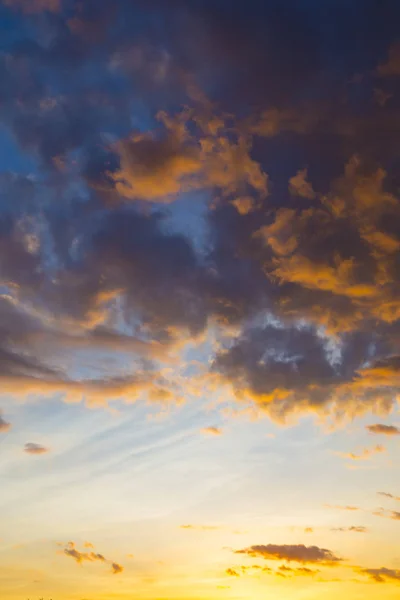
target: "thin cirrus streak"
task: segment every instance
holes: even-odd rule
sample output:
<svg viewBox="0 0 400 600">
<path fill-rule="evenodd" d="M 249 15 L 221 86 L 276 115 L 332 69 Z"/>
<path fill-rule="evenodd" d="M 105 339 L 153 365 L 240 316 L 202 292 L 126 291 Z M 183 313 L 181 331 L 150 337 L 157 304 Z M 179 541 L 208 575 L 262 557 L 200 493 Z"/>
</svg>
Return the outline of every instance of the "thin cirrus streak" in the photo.
<svg viewBox="0 0 400 600">
<path fill-rule="evenodd" d="M 400 298 L 400 180 L 399 176 L 400 90 L 399 3 L 393 0 L 344 2 L 203 0 L 142 1 L 0 0 L 0 466 L 1 492 L 0 597 L 9 600 L 38 597 L 68 600 L 73 598 L 166 600 L 273 599 L 279 600 L 355 598 L 394 600 L 400 587 L 397 562 L 399 482 Z"/>
</svg>

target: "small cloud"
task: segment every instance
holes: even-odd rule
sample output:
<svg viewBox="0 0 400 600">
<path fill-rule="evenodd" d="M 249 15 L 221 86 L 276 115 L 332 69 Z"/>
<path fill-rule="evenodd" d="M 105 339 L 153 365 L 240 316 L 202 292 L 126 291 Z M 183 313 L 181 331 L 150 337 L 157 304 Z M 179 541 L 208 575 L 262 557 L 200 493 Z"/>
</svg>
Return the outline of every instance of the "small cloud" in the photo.
<svg viewBox="0 0 400 600">
<path fill-rule="evenodd" d="M 0 413 L 0 433 L 5 433 L 11 429 L 11 424 L 4 419 Z"/>
<path fill-rule="evenodd" d="M 307 181 L 307 169 L 303 169 L 298 171 L 296 175 L 289 179 L 289 190 L 292 195 L 298 196 L 309 199 L 313 199 L 316 195 L 310 182 Z"/>
<path fill-rule="evenodd" d="M 220 529 L 220 527 L 219 526 L 199 525 L 187 524 L 185 525 L 181 525 L 180 527 L 181 529 L 190 530 L 207 531 L 211 531 Z"/>
<path fill-rule="evenodd" d="M 229 576 L 234 577 L 240 577 L 240 575 L 235 569 L 229 568 L 224 572 Z"/>
<path fill-rule="evenodd" d="M 393 95 L 389 93 L 388 93 L 383 90 L 379 88 L 374 88 L 373 93 L 374 102 L 382 107 L 384 107 L 386 103 L 389 99 L 393 97 Z"/>
<path fill-rule="evenodd" d="M 373 580 L 378 583 L 385 583 L 389 581 L 400 581 L 400 570 L 390 569 L 383 567 L 379 568 L 356 568 L 357 572 L 367 575 Z"/>
<path fill-rule="evenodd" d="M 377 445 L 371 448 L 365 448 L 358 454 L 354 453 L 350 453 L 336 452 L 337 455 L 343 458 L 356 461 L 359 460 L 366 460 L 370 459 L 373 455 L 385 452 L 386 448 L 381 445 Z"/>
<path fill-rule="evenodd" d="M 330 550 L 314 546 L 306 546 L 302 544 L 294 545 L 281 545 L 270 544 L 266 545 L 254 545 L 248 548 L 234 552 L 237 554 L 246 554 L 253 557 L 261 557 L 267 560 L 280 560 L 293 561 L 305 564 L 309 563 L 311 564 L 318 563 L 333 566 L 342 561 L 343 559 L 338 557 Z"/>
<path fill-rule="evenodd" d="M 114 574 L 119 574 L 123 572 L 124 568 L 123 566 L 115 562 L 112 562 L 111 567 L 113 575 Z"/>
<path fill-rule="evenodd" d="M 389 498 L 390 499 L 397 500 L 395 501 L 400 501 L 400 496 L 396 496 L 390 493 L 384 492 L 377 492 L 378 495 Z"/>
<path fill-rule="evenodd" d="M 219 427 L 214 426 L 210 426 L 201 429 L 201 432 L 206 435 L 210 435 L 217 436 L 222 435 L 223 432 L 221 428 Z"/>
<path fill-rule="evenodd" d="M 374 424 L 372 425 L 366 426 L 366 428 L 370 433 L 377 434 L 381 434 L 385 435 L 390 436 L 400 435 L 400 429 L 397 427 L 391 425 L 379 424 Z"/>
<path fill-rule="evenodd" d="M 365 533 L 369 530 L 366 527 L 362 526 L 351 526 L 349 527 L 345 527 L 331 528 L 331 531 L 336 532 L 352 532 L 361 533 Z"/>
<path fill-rule="evenodd" d="M 377 71 L 378 75 L 383 77 L 398 76 L 400 75 L 400 42 L 395 42 L 389 49 L 389 53 L 388 60 L 385 64 L 378 66 Z"/>
<path fill-rule="evenodd" d="M 127 558 L 132 559 L 134 558 L 134 555 L 130 553 L 128 555 L 127 553 Z"/>
<path fill-rule="evenodd" d="M 375 516 L 376 516 L 396 521 L 400 521 L 400 512 L 396 511 L 388 511 L 382 508 L 379 508 L 379 509 L 371 513 Z"/>
<path fill-rule="evenodd" d="M 31 455 L 40 455 L 49 452 L 49 449 L 39 444 L 30 442 L 25 444 L 24 448 L 24 452 Z"/>
<path fill-rule="evenodd" d="M 309 534 L 314 532 L 314 529 L 311 527 L 306 527 L 304 530 L 305 533 L 309 533 Z"/>
<path fill-rule="evenodd" d="M 121 573 L 123 571 L 123 567 L 117 563 L 109 560 L 103 555 L 99 553 L 91 552 L 82 552 L 77 549 L 75 543 L 70 540 L 65 546 L 63 551 L 65 555 L 72 558 L 76 563 L 81 565 L 85 562 L 96 562 L 107 563 L 111 565 L 112 572 L 115 574 Z M 86 549 L 94 546 L 89 542 L 85 542 L 84 546 Z"/>
<path fill-rule="evenodd" d="M 343 505 L 331 505 L 327 504 L 326 507 L 327 508 L 339 510 L 348 511 L 353 512 L 351 511 L 356 511 L 360 510 L 360 507 L 349 505 L 341 506 Z"/>
</svg>

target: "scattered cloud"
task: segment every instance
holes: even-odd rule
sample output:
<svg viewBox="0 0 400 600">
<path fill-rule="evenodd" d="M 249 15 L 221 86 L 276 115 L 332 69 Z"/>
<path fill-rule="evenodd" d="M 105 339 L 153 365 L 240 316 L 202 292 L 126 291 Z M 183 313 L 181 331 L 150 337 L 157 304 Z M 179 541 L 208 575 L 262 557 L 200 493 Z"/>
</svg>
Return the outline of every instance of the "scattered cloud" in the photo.
<svg viewBox="0 0 400 600">
<path fill-rule="evenodd" d="M 204 525 L 198 525 L 189 524 L 185 525 L 181 525 L 180 528 L 183 529 L 188 530 L 209 531 L 214 531 L 220 529 L 220 527 L 218 526 Z"/>
<path fill-rule="evenodd" d="M 295 196 L 299 196 L 308 199 L 313 199 L 316 195 L 311 184 L 307 179 L 308 174 L 307 169 L 303 169 L 298 171 L 296 175 L 289 179 L 289 192 Z"/>
<path fill-rule="evenodd" d="M 28 454 L 35 455 L 40 455 L 49 452 L 48 448 L 36 443 L 35 443 L 30 442 L 25 444 L 24 448 L 24 452 Z"/>
<path fill-rule="evenodd" d="M 293 561 L 306 564 L 312 564 L 317 563 L 332 566 L 336 565 L 343 560 L 335 555 L 332 551 L 315 546 L 306 546 L 301 544 L 295 545 L 279 545 L 270 544 L 266 545 L 255 545 L 242 550 L 236 551 L 237 554 L 246 554 L 252 557 L 261 557 L 268 560 L 282 560 Z"/>
<path fill-rule="evenodd" d="M 337 455 L 347 459 L 356 461 L 359 460 L 366 460 L 370 459 L 373 455 L 382 453 L 386 452 L 386 448 L 381 445 L 377 445 L 371 448 L 367 448 L 363 449 L 360 453 L 356 454 L 357 453 L 350 453 L 336 452 Z"/>
<path fill-rule="evenodd" d="M 352 512 L 361 510 L 360 507 L 349 505 L 345 506 L 339 505 L 332 505 L 326 504 L 328 505 L 324 505 L 328 508 L 339 510 L 348 511 Z"/>
<path fill-rule="evenodd" d="M 222 435 L 223 431 L 222 428 L 214 426 L 209 426 L 202 429 L 201 428 L 201 432 L 206 435 L 212 435 L 217 436 Z"/>
<path fill-rule="evenodd" d="M 110 564 L 112 573 L 117 575 L 123 571 L 123 567 L 117 563 L 113 561 L 107 560 L 103 554 L 97 553 L 93 551 L 89 552 L 82 552 L 77 549 L 74 542 L 70 541 L 65 546 L 63 552 L 66 556 L 71 557 L 76 563 L 81 565 L 85 562 L 97 562 L 106 563 Z M 90 542 L 85 542 L 84 547 L 87 548 L 95 548 Z"/>
<path fill-rule="evenodd" d="M 375 516 L 376 516 L 396 521 L 400 521 L 400 512 L 398 511 L 389 511 L 382 508 L 380 508 L 376 510 L 371 513 Z"/>
<path fill-rule="evenodd" d="M 380 434 L 390 436 L 400 435 L 400 429 L 397 427 L 392 425 L 378 424 L 374 424 L 372 425 L 366 426 L 366 429 L 371 433 L 376 434 Z"/>
<path fill-rule="evenodd" d="M 348 526 L 350 527 L 345 527 L 331 528 L 331 531 L 336 532 L 350 532 L 361 533 L 365 533 L 369 530 L 366 527 L 362 526 Z"/>
<path fill-rule="evenodd" d="M 400 501 L 400 496 L 397 496 L 390 493 L 384 492 L 377 492 L 378 495 L 391 499 L 398 501 Z"/>
<path fill-rule="evenodd" d="M 369 576 L 372 580 L 378 583 L 384 583 L 396 581 L 400 581 L 400 570 L 390 569 L 383 567 L 379 568 L 358 568 L 357 571 L 362 574 Z"/>
<path fill-rule="evenodd" d="M 0 433 L 4 433 L 9 431 L 11 428 L 11 424 L 4 419 L 0 413 Z"/>
<path fill-rule="evenodd" d="M 228 576 L 235 577 L 240 577 L 240 575 L 237 570 L 231 568 L 227 568 L 225 572 Z"/>
</svg>

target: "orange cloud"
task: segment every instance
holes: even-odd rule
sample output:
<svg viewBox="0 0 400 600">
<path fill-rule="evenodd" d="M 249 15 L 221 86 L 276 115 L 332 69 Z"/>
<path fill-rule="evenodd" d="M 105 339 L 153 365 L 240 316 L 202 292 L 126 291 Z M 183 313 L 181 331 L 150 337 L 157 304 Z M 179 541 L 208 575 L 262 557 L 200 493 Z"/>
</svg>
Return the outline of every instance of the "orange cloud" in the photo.
<svg viewBox="0 0 400 600">
<path fill-rule="evenodd" d="M 361 533 L 365 533 L 369 530 L 366 527 L 362 526 L 352 526 L 348 527 L 331 528 L 331 531 L 338 532 L 352 532 Z"/>
<path fill-rule="evenodd" d="M 201 432 L 206 435 L 210 435 L 217 436 L 222 435 L 223 431 L 222 428 L 214 426 L 209 426 L 204 428 L 203 429 L 202 427 Z"/>
<path fill-rule="evenodd" d="M 25 444 L 24 448 L 24 452 L 28 454 L 35 455 L 40 455 L 49 452 L 49 449 L 39 444 L 30 442 Z"/>
<path fill-rule="evenodd" d="M 111 570 L 113 574 L 119 574 L 124 570 L 122 566 L 115 562 L 106 559 L 104 555 L 94 552 L 82 552 L 78 551 L 74 542 L 70 541 L 66 545 L 63 551 L 65 555 L 71 557 L 74 561 L 81 565 L 84 562 L 94 562 L 109 563 L 111 566 Z M 85 542 L 84 547 L 87 548 L 93 548 L 93 545 L 89 542 Z"/>
<path fill-rule="evenodd" d="M 372 425 L 366 426 L 366 428 L 370 433 L 377 434 L 381 434 L 389 436 L 400 435 L 400 429 L 397 427 L 391 425 L 379 424 L 376 424 Z"/>
<path fill-rule="evenodd" d="M 216 117 L 185 110 L 174 117 L 160 111 L 158 117 L 163 126 L 159 131 L 143 134 L 136 134 L 117 143 L 115 147 L 120 157 L 120 169 L 109 176 L 114 180 L 117 193 L 127 198 L 170 203 L 181 193 L 199 189 L 219 189 L 224 196 L 239 195 L 243 198 L 247 197 L 246 192 L 251 190 L 263 198 L 267 195 L 267 176 L 262 170 L 259 164 L 250 157 L 251 144 L 247 137 L 237 131 L 237 138 L 234 142 L 227 134 L 225 121 Z M 251 209 L 249 202 L 243 201 L 237 205 L 239 211 Z M 198 138 L 192 136 L 189 125 L 198 127 Z"/>
<path fill-rule="evenodd" d="M 224 572 L 229 576 L 234 577 L 240 577 L 240 575 L 235 569 L 229 568 Z"/>
<path fill-rule="evenodd" d="M 335 556 L 332 551 L 314 546 L 306 546 L 301 544 L 295 545 L 279 545 L 270 544 L 266 545 L 254 545 L 243 550 L 236 551 L 236 554 L 246 554 L 252 557 L 261 557 L 267 560 L 281 560 L 292 561 L 307 564 L 312 564 L 317 563 L 329 566 L 335 566 L 344 559 Z"/>
<path fill-rule="evenodd" d="M 390 493 L 384 492 L 377 492 L 378 495 L 389 498 L 389 499 L 393 499 L 397 501 L 400 501 L 400 496 L 396 496 Z"/>
<path fill-rule="evenodd" d="M 379 568 L 357 568 L 357 572 L 367 575 L 373 580 L 378 583 L 386 583 L 392 581 L 400 581 L 400 570 L 390 569 L 383 567 Z"/>
<path fill-rule="evenodd" d="M 316 195 L 310 182 L 307 181 L 307 177 L 308 173 L 307 169 L 303 169 L 298 171 L 296 175 L 289 179 L 289 190 L 292 195 L 299 196 L 308 199 L 313 199 Z"/>
<path fill-rule="evenodd" d="M 11 424 L 4 419 L 0 413 L 0 433 L 4 433 L 10 430 L 11 428 Z"/>
<path fill-rule="evenodd" d="M 181 529 L 190 530 L 210 531 L 214 531 L 220 529 L 220 527 L 218 526 L 197 525 L 188 524 L 186 525 L 181 525 L 180 527 Z"/>
<path fill-rule="evenodd" d="M 396 42 L 390 47 L 389 52 L 388 61 L 384 64 L 377 67 L 377 72 L 381 77 L 400 76 L 400 42 Z"/>
<path fill-rule="evenodd" d="M 362 450 L 360 454 L 350 453 L 336 452 L 337 455 L 347 459 L 354 460 L 354 461 L 359 460 L 366 460 L 370 459 L 373 455 L 381 453 L 386 452 L 386 448 L 381 445 L 377 445 L 371 448 L 366 448 Z"/>
</svg>

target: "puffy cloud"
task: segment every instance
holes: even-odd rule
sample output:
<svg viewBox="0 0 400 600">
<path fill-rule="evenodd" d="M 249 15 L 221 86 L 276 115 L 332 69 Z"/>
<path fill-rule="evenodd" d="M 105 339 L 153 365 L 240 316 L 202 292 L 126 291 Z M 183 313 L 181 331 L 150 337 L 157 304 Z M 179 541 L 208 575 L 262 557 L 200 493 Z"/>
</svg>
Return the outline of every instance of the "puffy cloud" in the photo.
<svg viewBox="0 0 400 600">
<path fill-rule="evenodd" d="M 261 557 L 267 560 L 281 560 L 292 561 L 307 564 L 321 564 L 329 566 L 335 566 L 343 560 L 335 555 L 332 551 L 315 546 L 306 546 L 301 544 L 295 545 L 279 545 L 270 544 L 266 545 L 254 545 L 248 548 L 241 550 L 235 552 L 238 554 L 246 554 L 252 557 Z"/>
<path fill-rule="evenodd" d="M 25 444 L 24 448 L 24 452 L 31 455 L 40 455 L 49 452 L 49 449 L 39 444 L 30 442 Z"/>
<path fill-rule="evenodd" d="M 308 172 L 306 168 L 302 170 L 298 171 L 296 175 L 289 179 L 289 190 L 291 194 L 305 198 L 309 199 L 313 199 L 315 197 L 315 193 L 311 184 L 307 179 Z"/>
<path fill-rule="evenodd" d="M 396 521 L 400 521 L 400 512 L 398 511 L 389 511 L 382 508 L 380 508 L 372 513 L 375 516 L 384 518 Z"/>
<path fill-rule="evenodd" d="M 124 567 L 118 563 L 112 562 L 111 565 L 112 572 L 114 575 L 122 573 L 124 569 Z"/>
<path fill-rule="evenodd" d="M 237 130 L 235 142 L 231 140 L 226 131 L 226 125 L 223 119 L 193 114 L 184 111 L 174 117 L 160 112 L 159 117 L 165 127 L 162 133 L 136 134 L 116 144 L 116 149 L 120 159 L 120 168 L 111 174 L 119 194 L 127 198 L 163 202 L 170 202 L 182 193 L 200 189 L 217 188 L 225 196 L 250 191 L 254 191 L 263 197 L 267 195 L 267 176 L 250 156 L 251 142 Z M 189 131 L 189 124 L 198 128 L 198 138 L 194 138 Z M 245 202 L 241 201 L 240 205 L 242 212 Z"/>
<path fill-rule="evenodd" d="M 390 425 L 382 424 L 374 424 L 372 425 L 366 426 L 366 429 L 371 433 L 376 434 L 380 434 L 388 436 L 391 436 L 400 435 L 400 430 L 398 427 Z"/>
<path fill-rule="evenodd" d="M 74 560 L 79 564 L 86 562 L 94 562 L 109 563 L 111 567 L 111 572 L 114 574 L 118 574 L 124 571 L 124 567 L 115 562 L 111 561 L 107 559 L 101 554 L 93 551 L 87 552 L 82 552 L 77 549 L 75 542 L 70 541 L 66 545 L 63 551 L 66 556 L 70 557 Z M 93 545 L 88 542 L 85 542 L 84 547 L 87 548 L 93 548 Z"/>
<path fill-rule="evenodd" d="M 400 581 L 400 570 L 390 569 L 383 567 L 379 568 L 360 568 L 356 570 L 360 573 L 369 576 L 373 580 L 378 583 L 385 583 L 393 581 Z"/>
</svg>

